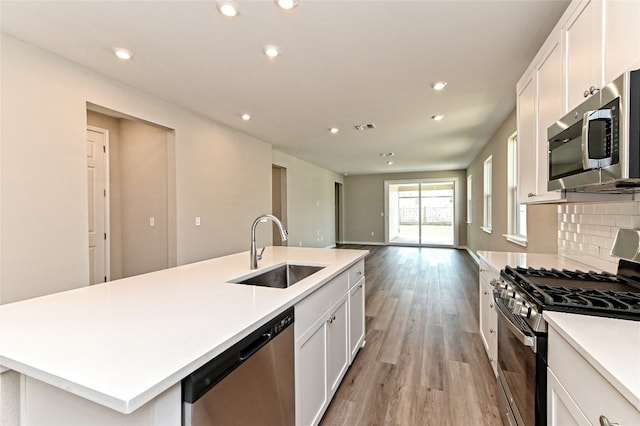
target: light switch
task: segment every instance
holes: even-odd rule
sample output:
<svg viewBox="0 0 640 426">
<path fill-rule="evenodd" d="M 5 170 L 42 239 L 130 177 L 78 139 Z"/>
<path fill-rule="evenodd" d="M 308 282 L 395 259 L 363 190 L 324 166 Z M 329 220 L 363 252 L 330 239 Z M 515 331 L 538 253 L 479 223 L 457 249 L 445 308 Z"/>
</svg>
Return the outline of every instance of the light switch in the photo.
<svg viewBox="0 0 640 426">
<path fill-rule="evenodd" d="M 201 218 L 199 217 L 195 217 L 195 226 L 200 226 L 201 224 Z"/>
<path fill-rule="evenodd" d="M 155 225 L 155 219 L 154 217 L 150 217 L 149 220 L 149 225 L 150 227 L 154 227 Z"/>
</svg>

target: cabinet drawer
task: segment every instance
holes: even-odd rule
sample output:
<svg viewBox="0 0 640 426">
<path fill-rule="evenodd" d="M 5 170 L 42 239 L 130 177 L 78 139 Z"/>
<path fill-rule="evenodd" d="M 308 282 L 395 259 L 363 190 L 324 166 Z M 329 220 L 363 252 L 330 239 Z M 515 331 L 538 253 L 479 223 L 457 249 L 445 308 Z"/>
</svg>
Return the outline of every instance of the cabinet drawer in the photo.
<svg viewBox="0 0 640 426">
<path fill-rule="evenodd" d="M 317 290 L 295 305 L 295 339 L 299 338 L 315 321 L 335 303 L 348 291 L 348 271 L 341 274 Z"/>
<path fill-rule="evenodd" d="M 600 424 L 599 418 L 602 414 L 607 417 L 610 422 L 622 425 L 635 425 L 640 424 L 640 413 L 593 367 L 559 334 L 553 328 L 549 328 L 548 363 L 549 368 L 587 418 L 591 424 Z"/>
<path fill-rule="evenodd" d="M 364 277 L 364 259 L 359 261 L 348 270 L 349 282 L 349 288 L 352 288 L 360 279 Z"/>
</svg>

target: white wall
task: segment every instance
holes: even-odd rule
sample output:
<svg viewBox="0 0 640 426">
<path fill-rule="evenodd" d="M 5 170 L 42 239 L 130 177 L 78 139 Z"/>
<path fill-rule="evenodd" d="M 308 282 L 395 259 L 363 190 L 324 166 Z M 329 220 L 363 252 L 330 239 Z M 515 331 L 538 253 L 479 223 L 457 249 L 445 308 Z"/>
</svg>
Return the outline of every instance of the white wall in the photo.
<svg viewBox="0 0 640 426">
<path fill-rule="evenodd" d="M 232 129 L 148 95 L 134 88 L 124 86 L 93 72 L 2 34 L 1 95 L 1 206 L 0 304 L 88 285 L 88 263 L 86 153 L 85 143 L 87 102 L 175 130 L 176 164 L 176 236 L 177 263 L 181 264 L 249 249 L 249 225 L 257 215 L 271 209 L 271 146 Z M 201 227 L 194 226 L 194 216 L 201 216 Z M 271 242 L 271 235 L 265 235 L 262 242 Z"/>
<path fill-rule="evenodd" d="M 287 209 L 289 238 L 287 244 L 291 246 L 320 247 L 327 247 L 335 245 L 335 182 L 342 182 L 342 176 L 338 174 L 280 152 L 273 150 L 273 164 L 286 168 L 287 182 Z"/>
</svg>

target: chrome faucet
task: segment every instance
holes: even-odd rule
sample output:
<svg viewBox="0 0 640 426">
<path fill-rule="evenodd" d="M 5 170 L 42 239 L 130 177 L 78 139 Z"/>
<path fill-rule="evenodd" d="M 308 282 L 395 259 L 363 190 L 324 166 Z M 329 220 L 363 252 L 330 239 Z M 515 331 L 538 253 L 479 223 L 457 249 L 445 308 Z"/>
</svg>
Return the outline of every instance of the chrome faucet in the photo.
<svg viewBox="0 0 640 426">
<path fill-rule="evenodd" d="M 257 252 L 256 239 L 256 228 L 259 223 L 268 219 L 273 221 L 278 227 L 281 235 L 281 238 L 283 242 L 287 240 L 287 232 L 284 228 L 283 225 L 279 219 L 273 215 L 269 214 L 264 214 L 255 219 L 252 225 L 251 230 L 251 236 L 250 259 L 250 269 L 257 269 L 258 265 L 258 261 L 262 259 L 262 254 L 265 248 L 263 248 L 259 255 Z"/>
</svg>

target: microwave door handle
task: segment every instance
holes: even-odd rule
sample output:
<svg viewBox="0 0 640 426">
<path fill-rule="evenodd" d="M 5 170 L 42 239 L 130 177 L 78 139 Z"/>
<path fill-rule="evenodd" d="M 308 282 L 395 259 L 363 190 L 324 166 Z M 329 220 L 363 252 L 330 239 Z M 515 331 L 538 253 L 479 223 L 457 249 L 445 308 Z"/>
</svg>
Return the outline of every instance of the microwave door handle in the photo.
<svg viewBox="0 0 640 426">
<path fill-rule="evenodd" d="M 583 170 L 588 170 L 594 168 L 594 166 L 591 162 L 590 154 L 589 149 L 589 119 L 591 114 L 596 111 L 588 111 L 584 113 L 582 123 L 582 133 L 581 137 L 582 149 L 582 164 Z"/>
</svg>

